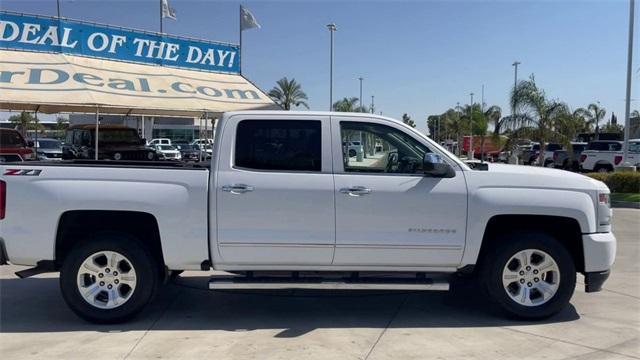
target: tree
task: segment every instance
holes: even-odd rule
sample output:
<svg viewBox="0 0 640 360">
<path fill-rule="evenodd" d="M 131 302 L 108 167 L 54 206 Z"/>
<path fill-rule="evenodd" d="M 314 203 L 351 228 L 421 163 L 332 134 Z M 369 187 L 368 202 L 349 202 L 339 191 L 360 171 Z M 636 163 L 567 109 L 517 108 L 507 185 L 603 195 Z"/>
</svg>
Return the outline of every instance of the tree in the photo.
<svg viewBox="0 0 640 360">
<path fill-rule="evenodd" d="M 404 123 L 414 128 L 416 127 L 416 125 L 414 121 L 410 118 L 407 113 L 405 113 L 402 115 L 402 119 L 403 123 Z"/>
<path fill-rule="evenodd" d="M 514 88 L 511 93 L 510 99 L 511 107 L 517 110 L 518 116 L 510 118 L 510 126 L 514 129 L 523 128 L 527 128 L 532 131 L 532 135 L 540 142 L 540 156 L 538 157 L 539 165 L 544 167 L 544 149 L 548 141 L 555 130 L 555 124 L 559 117 L 569 111 L 565 103 L 554 100 L 548 99 L 544 91 L 537 86 L 533 74 L 529 80 L 519 82 Z"/>
<path fill-rule="evenodd" d="M 300 84 L 294 79 L 289 80 L 285 77 L 277 81 L 277 85 L 268 93 L 269 97 L 284 110 L 291 110 L 292 107 L 304 106 L 308 109 L 309 107 L 305 100 L 309 100 L 306 94 L 302 89 Z"/>
<path fill-rule="evenodd" d="M 358 97 L 354 97 L 348 98 L 346 97 L 342 99 L 337 101 L 333 104 L 333 110 L 339 112 L 361 112 L 359 111 L 361 107 L 357 107 L 356 105 L 359 101 Z"/>
<path fill-rule="evenodd" d="M 69 121 L 68 119 L 61 116 L 56 117 L 56 124 L 55 128 L 57 132 L 57 136 L 61 138 L 64 136 L 64 132 L 65 132 L 69 125 Z"/>
<path fill-rule="evenodd" d="M 39 130 L 44 129 L 41 123 L 36 124 L 36 119 L 29 113 L 24 111 L 17 115 L 13 115 L 8 118 L 9 122 L 13 124 L 16 129 L 26 138 L 28 130 L 34 130 L 38 129 Z"/>
<path fill-rule="evenodd" d="M 600 106 L 599 102 L 595 103 L 592 103 L 588 105 L 587 109 L 580 109 L 588 124 L 590 129 L 595 128 L 596 133 L 600 132 L 599 131 L 599 124 L 601 120 L 605 117 L 606 113 L 606 109 Z"/>
<path fill-rule="evenodd" d="M 633 110 L 630 114 L 630 118 L 636 118 L 636 117 L 640 118 L 640 111 L 638 110 Z"/>
</svg>

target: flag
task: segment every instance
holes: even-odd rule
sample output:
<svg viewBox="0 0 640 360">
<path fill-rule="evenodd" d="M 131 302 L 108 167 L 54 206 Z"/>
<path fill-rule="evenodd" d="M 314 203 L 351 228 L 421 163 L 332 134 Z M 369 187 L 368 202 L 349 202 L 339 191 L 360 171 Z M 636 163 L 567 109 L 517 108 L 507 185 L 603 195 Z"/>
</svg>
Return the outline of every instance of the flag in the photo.
<svg viewBox="0 0 640 360">
<path fill-rule="evenodd" d="M 176 12 L 175 9 L 169 6 L 168 0 L 161 0 L 162 12 L 162 18 L 169 18 L 173 20 L 177 20 L 176 16 Z"/>
<path fill-rule="evenodd" d="M 240 15 L 241 27 L 240 25 L 241 31 L 242 31 L 254 28 L 261 28 L 261 26 L 257 21 L 254 15 L 247 9 L 243 6 L 241 4 L 240 9 Z"/>
</svg>

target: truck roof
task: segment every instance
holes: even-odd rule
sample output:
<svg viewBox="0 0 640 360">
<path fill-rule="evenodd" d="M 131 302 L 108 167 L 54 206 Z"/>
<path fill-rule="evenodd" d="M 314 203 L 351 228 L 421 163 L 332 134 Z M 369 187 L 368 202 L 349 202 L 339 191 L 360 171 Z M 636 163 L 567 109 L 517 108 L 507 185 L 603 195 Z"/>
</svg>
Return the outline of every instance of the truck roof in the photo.
<svg viewBox="0 0 640 360">
<path fill-rule="evenodd" d="M 237 111 L 227 112 L 223 114 L 223 117 L 230 117 L 238 115 L 262 115 L 269 116 L 280 115 L 289 117 L 298 115 L 311 116 L 330 116 L 351 117 L 374 118 L 388 120 L 398 122 L 402 122 L 397 119 L 376 114 L 370 113 L 348 112 L 324 111 L 297 111 L 275 110 L 247 110 L 243 111 Z"/>
</svg>

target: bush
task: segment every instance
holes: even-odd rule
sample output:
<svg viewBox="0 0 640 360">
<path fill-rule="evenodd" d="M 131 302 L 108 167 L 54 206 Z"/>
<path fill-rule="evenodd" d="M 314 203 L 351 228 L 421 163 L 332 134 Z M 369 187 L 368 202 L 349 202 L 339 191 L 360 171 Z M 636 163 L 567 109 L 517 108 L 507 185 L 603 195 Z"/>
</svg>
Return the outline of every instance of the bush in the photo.
<svg viewBox="0 0 640 360">
<path fill-rule="evenodd" d="M 608 186 L 612 193 L 640 193 L 640 172 L 615 172 L 611 173 L 589 173 L 587 176 L 604 182 Z"/>
</svg>

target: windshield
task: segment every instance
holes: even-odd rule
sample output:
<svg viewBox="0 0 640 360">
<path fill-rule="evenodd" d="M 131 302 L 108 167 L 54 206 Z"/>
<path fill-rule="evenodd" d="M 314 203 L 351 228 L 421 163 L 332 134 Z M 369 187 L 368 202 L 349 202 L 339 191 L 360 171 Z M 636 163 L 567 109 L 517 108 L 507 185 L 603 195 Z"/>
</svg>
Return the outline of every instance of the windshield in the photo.
<svg viewBox="0 0 640 360">
<path fill-rule="evenodd" d="M 192 150 L 196 150 L 198 149 L 197 145 L 193 145 L 182 144 L 175 146 L 180 150 L 187 151 Z"/>
<path fill-rule="evenodd" d="M 57 149 L 61 147 L 61 145 L 60 141 L 53 139 L 48 139 L 44 140 L 38 140 L 37 145 L 39 148 L 46 149 Z"/>
<path fill-rule="evenodd" d="M 557 144 L 549 143 L 551 144 L 547 144 L 546 149 L 547 151 L 551 151 L 560 150 L 562 149 L 562 145 L 558 144 Z"/>
<path fill-rule="evenodd" d="M 640 153 L 640 142 L 629 142 L 629 150 L 627 151 L 635 153 Z"/>
<path fill-rule="evenodd" d="M 156 147 L 160 150 L 170 151 L 171 150 L 176 150 L 175 147 L 174 147 L 170 145 L 159 145 Z"/>
<path fill-rule="evenodd" d="M 0 146 L 24 146 L 26 145 L 21 135 L 16 131 L 0 131 Z"/>
<path fill-rule="evenodd" d="M 136 130 L 132 129 L 99 129 L 99 142 L 116 143 L 126 143 L 139 144 L 140 140 Z"/>
</svg>

